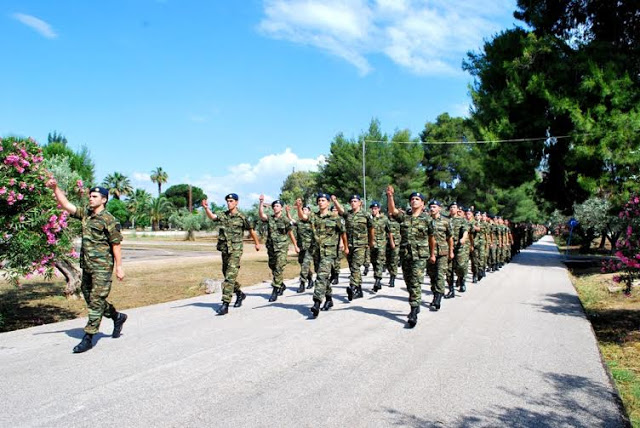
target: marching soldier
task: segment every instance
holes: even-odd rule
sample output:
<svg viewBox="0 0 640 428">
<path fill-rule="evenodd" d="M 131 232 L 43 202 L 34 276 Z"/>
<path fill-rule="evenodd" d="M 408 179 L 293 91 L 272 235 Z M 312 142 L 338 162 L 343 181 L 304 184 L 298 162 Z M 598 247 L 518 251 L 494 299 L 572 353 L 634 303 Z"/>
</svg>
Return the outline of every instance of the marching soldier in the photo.
<svg viewBox="0 0 640 428">
<path fill-rule="evenodd" d="M 268 302 L 273 302 L 284 293 L 286 287 L 283 281 L 284 269 L 287 263 L 287 259 L 289 243 L 290 239 L 297 254 L 300 251 L 293 233 L 290 221 L 284 216 L 282 211 L 283 207 L 282 202 L 278 200 L 273 201 L 271 205 L 273 211 L 273 215 L 267 216 L 264 212 L 264 195 L 260 195 L 259 200 L 259 210 L 258 215 L 262 222 L 266 223 L 267 237 L 266 245 L 268 254 L 268 263 L 272 272 L 273 280 L 272 284 L 273 290 Z"/>
<path fill-rule="evenodd" d="M 210 210 L 207 199 L 202 200 L 201 204 L 207 216 L 215 222 L 219 223 L 217 250 L 221 252 L 222 260 L 222 269 L 224 277 L 222 299 L 222 304 L 217 313 L 221 315 L 227 315 L 233 293 L 237 294 L 234 307 L 241 307 L 246 296 L 241 290 L 237 280 L 243 248 L 244 231 L 248 231 L 254 242 L 256 251 L 260 250 L 259 240 L 253 225 L 246 216 L 239 211 L 237 206 L 239 198 L 237 194 L 231 193 L 225 196 L 228 210 L 221 213 L 214 213 Z"/>
<path fill-rule="evenodd" d="M 319 315 L 321 303 L 326 299 L 324 304 L 322 310 L 328 310 L 333 306 L 332 295 L 332 290 L 330 282 L 331 269 L 335 262 L 337 248 L 340 240 L 342 240 L 344 253 L 348 256 L 349 250 L 346 234 L 341 219 L 332 214 L 329 209 L 329 204 L 330 196 L 324 193 L 319 193 L 316 199 L 319 210 L 317 214 L 303 212 L 301 199 L 296 199 L 296 206 L 300 220 L 306 222 L 310 222 L 314 231 L 314 239 L 317 245 L 319 261 L 319 265 L 316 277 L 313 300 L 314 303 L 311 309 L 313 319 Z"/>
<path fill-rule="evenodd" d="M 373 245 L 370 250 L 374 273 L 375 283 L 373 289 L 374 292 L 379 291 L 382 287 L 381 283 L 383 270 L 386 260 L 386 251 L 387 243 L 393 240 L 393 236 L 390 231 L 389 224 L 389 220 L 385 215 L 381 213 L 379 202 L 373 201 L 370 206 L 372 213 L 372 219 L 374 234 Z"/>
<path fill-rule="evenodd" d="M 472 259 L 472 265 L 473 283 L 479 282 L 485 276 L 485 254 L 486 246 L 484 226 L 481 212 L 477 211 L 475 214 L 475 218 L 472 224 L 472 233 L 474 245 L 473 244 Z"/>
<path fill-rule="evenodd" d="M 364 262 L 366 248 L 373 246 L 373 223 L 370 215 L 362 210 L 362 202 L 359 195 L 352 195 L 349 202 L 352 209 L 345 211 L 338 201 L 336 197 L 332 194 L 332 201 L 337 210 L 339 215 L 344 219 L 349 248 L 348 258 L 350 270 L 350 284 L 347 289 L 348 299 L 350 301 L 354 298 L 363 298 L 361 268 Z"/>
<path fill-rule="evenodd" d="M 454 249 L 454 258 L 448 261 L 448 269 L 447 280 L 449 287 L 449 293 L 443 297 L 447 299 L 455 297 L 455 286 L 458 286 L 460 292 L 466 291 L 465 280 L 466 272 L 468 268 L 469 242 L 469 228 L 468 223 L 465 218 L 461 215 L 463 211 L 459 209 L 456 202 L 451 202 L 449 206 L 450 222 L 452 233 Z"/>
<path fill-rule="evenodd" d="M 418 192 L 413 192 L 410 196 L 409 200 L 412 211 L 410 215 L 396 208 L 394 198 L 394 188 L 390 184 L 386 190 L 388 205 L 388 213 L 400 223 L 401 233 L 401 250 L 403 263 L 402 267 L 404 279 L 409 295 L 410 312 L 408 316 L 408 323 L 411 328 L 417 324 L 422 295 L 422 282 L 429 257 L 431 253 L 430 246 L 431 219 L 424 212 L 424 196 Z"/>
<path fill-rule="evenodd" d="M 431 290 L 433 293 L 433 300 L 430 305 L 433 310 L 438 311 L 441 306 L 441 300 L 444 295 L 446 278 L 448 265 L 448 261 L 454 259 L 453 239 L 451 227 L 448 219 L 443 218 L 440 213 L 441 204 L 436 200 L 429 201 L 429 209 L 432 220 L 430 239 L 430 257 L 427 272 L 430 278 Z"/>
<path fill-rule="evenodd" d="M 311 265 L 314 261 L 315 245 L 313 238 L 313 232 L 310 222 L 294 221 L 291 216 L 289 205 L 285 206 L 287 217 L 292 224 L 294 224 L 296 232 L 296 241 L 299 247 L 298 260 L 300 267 L 300 285 L 296 293 L 303 293 L 305 290 L 305 284 L 307 289 L 313 288 L 313 275 L 311 271 Z M 303 206 L 303 212 L 308 215 L 311 211 L 309 205 Z"/>
<path fill-rule="evenodd" d="M 399 258 L 401 237 L 400 232 L 400 223 L 393 218 L 389 218 L 388 227 L 389 225 L 389 240 L 387 241 L 386 254 L 386 268 L 390 275 L 389 282 L 389 287 L 391 288 L 395 287 L 395 280 L 397 276 L 398 266 L 400 263 L 400 256 Z"/>
<path fill-rule="evenodd" d="M 55 179 L 50 178 L 46 185 L 53 190 L 54 196 L 62 208 L 73 217 L 82 221 L 82 242 L 80 260 L 82 271 L 82 278 L 81 289 L 88 308 L 88 322 L 84 329 L 85 333 L 80 343 L 73 348 L 73 353 L 82 353 L 91 349 L 93 336 L 98 333 L 102 317 L 111 318 L 114 322 L 112 337 L 117 339 L 120 335 L 124 323 L 127 319 L 127 315 L 116 311 L 115 307 L 107 300 L 111 287 L 114 264 L 117 278 L 122 281 L 125 275 L 122 265 L 121 250 L 122 235 L 120 225 L 114 216 L 104 209 L 108 199 L 108 190 L 102 187 L 95 187 L 90 190 L 88 207 L 80 209 L 70 202 L 63 191 L 59 188 Z"/>
</svg>

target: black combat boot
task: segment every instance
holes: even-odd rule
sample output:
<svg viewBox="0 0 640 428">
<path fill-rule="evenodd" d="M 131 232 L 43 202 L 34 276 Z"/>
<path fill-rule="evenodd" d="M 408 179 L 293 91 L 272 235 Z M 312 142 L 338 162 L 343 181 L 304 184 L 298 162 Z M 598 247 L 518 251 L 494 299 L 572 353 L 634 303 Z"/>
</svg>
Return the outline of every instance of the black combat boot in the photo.
<svg viewBox="0 0 640 428">
<path fill-rule="evenodd" d="M 313 318 L 316 318 L 318 315 L 320 311 L 321 300 L 314 299 L 314 304 L 312 308 L 311 306 L 311 310 Z"/>
<path fill-rule="evenodd" d="M 339 280 L 339 275 L 337 270 L 332 270 L 331 279 L 331 283 L 334 285 L 338 284 Z"/>
<path fill-rule="evenodd" d="M 438 292 L 436 292 L 436 294 L 433 306 L 434 311 L 438 311 L 440 309 L 441 305 L 441 300 L 443 296 L 443 294 Z"/>
<path fill-rule="evenodd" d="M 296 292 L 298 293 L 302 293 L 306 290 L 305 283 L 303 280 L 300 280 L 299 288 L 298 288 Z"/>
<path fill-rule="evenodd" d="M 271 295 L 269 299 L 269 302 L 275 302 L 277 299 L 279 295 L 279 292 L 278 288 L 274 287 L 272 287 L 272 291 Z"/>
<path fill-rule="evenodd" d="M 127 319 L 128 318 L 126 314 L 119 312 L 121 313 L 117 313 L 115 318 L 114 319 L 114 326 L 112 334 L 112 338 L 116 338 L 120 337 L 123 325 Z"/>
<path fill-rule="evenodd" d="M 474 283 L 474 284 L 478 282 L 478 277 L 480 276 L 479 272 L 478 274 L 474 273 L 472 275 L 472 283 Z"/>
<path fill-rule="evenodd" d="M 346 289 L 348 300 L 348 301 L 352 301 L 354 297 L 354 287 L 350 285 L 346 287 Z"/>
<path fill-rule="evenodd" d="M 382 289 L 381 280 L 380 278 L 376 278 L 375 281 L 374 288 L 373 286 L 373 291 L 376 292 Z"/>
<path fill-rule="evenodd" d="M 331 308 L 333 307 L 332 295 L 326 295 L 325 297 L 326 299 L 324 304 L 322 308 L 323 311 L 327 311 Z"/>
<path fill-rule="evenodd" d="M 229 303 L 227 302 L 222 302 L 222 304 L 217 311 L 217 314 L 220 315 L 224 315 L 228 314 L 229 307 Z"/>
<path fill-rule="evenodd" d="M 412 328 L 417 324 L 418 320 L 419 307 L 417 306 L 412 306 L 410 312 L 408 316 L 408 323 L 411 328 Z"/>
<path fill-rule="evenodd" d="M 363 298 L 363 295 L 362 286 L 360 285 L 356 287 L 354 291 L 354 299 L 359 298 Z"/>
<path fill-rule="evenodd" d="M 455 296 L 455 287 L 453 284 L 449 286 L 449 292 L 443 297 L 446 299 L 454 298 Z"/>
<path fill-rule="evenodd" d="M 466 287 L 465 280 L 463 279 L 460 281 L 459 290 L 461 293 L 466 292 Z"/>
<path fill-rule="evenodd" d="M 365 266 L 363 272 L 363 276 L 367 276 L 369 272 L 369 266 Z"/>
<path fill-rule="evenodd" d="M 287 288 L 286 285 L 282 284 L 280 285 L 282 286 L 278 288 L 278 296 L 282 296 L 284 292 Z"/>
<path fill-rule="evenodd" d="M 308 282 L 307 289 L 312 289 L 314 286 L 313 274 L 309 274 L 308 278 Z"/>
<path fill-rule="evenodd" d="M 395 278 L 397 278 L 393 275 L 390 276 L 389 286 L 390 288 L 394 288 L 395 286 Z"/>
<path fill-rule="evenodd" d="M 92 343 L 93 334 L 85 334 L 82 339 L 80 343 L 73 348 L 73 353 L 82 353 L 92 349 L 93 344 Z"/>
<path fill-rule="evenodd" d="M 242 306 L 244 298 L 245 300 L 247 295 L 240 290 L 237 290 L 236 293 L 236 300 L 233 306 L 237 308 Z"/>
</svg>

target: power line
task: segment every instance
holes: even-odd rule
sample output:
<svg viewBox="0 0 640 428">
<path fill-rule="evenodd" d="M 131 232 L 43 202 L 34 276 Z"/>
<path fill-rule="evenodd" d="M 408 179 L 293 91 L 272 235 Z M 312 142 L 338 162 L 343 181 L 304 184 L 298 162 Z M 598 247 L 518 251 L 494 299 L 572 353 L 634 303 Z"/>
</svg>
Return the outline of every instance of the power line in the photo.
<svg viewBox="0 0 640 428">
<path fill-rule="evenodd" d="M 551 139 L 548 137 L 540 137 L 538 138 L 529 138 L 513 139 L 493 140 L 469 141 L 451 141 L 433 142 L 411 141 L 399 141 L 377 140 L 364 140 L 365 143 L 379 143 L 402 144 L 413 144 L 436 145 L 459 144 L 477 144 L 500 143 L 509 143 L 532 142 Z M 579 136 L 590 135 L 592 134 L 580 134 L 578 135 L 571 135 L 557 136 L 551 137 L 556 139 L 573 138 Z"/>
</svg>

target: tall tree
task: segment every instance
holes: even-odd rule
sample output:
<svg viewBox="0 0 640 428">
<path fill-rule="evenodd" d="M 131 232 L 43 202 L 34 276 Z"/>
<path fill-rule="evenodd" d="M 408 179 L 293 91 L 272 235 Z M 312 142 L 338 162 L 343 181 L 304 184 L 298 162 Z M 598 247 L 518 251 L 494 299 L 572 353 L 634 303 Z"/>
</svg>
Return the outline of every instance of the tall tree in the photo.
<svg viewBox="0 0 640 428">
<path fill-rule="evenodd" d="M 130 219 L 132 223 L 134 230 L 137 222 L 145 217 L 148 217 L 148 212 L 153 198 L 150 193 L 143 189 L 135 189 L 135 190 L 126 201 L 126 205 L 128 210 L 130 214 Z"/>
<path fill-rule="evenodd" d="M 165 196 L 162 195 L 153 199 L 149 207 L 149 216 L 152 226 L 152 230 L 157 231 L 160 227 L 160 223 L 165 219 L 169 217 L 174 208 L 172 204 L 169 202 Z"/>
<path fill-rule="evenodd" d="M 308 171 L 294 171 L 287 176 L 281 188 L 280 199 L 287 204 L 293 204 L 297 198 L 302 198 L 305 203 L 311 203 L 313 196 L 317 191 L 317 180 L 316 182 L 317 173 Z"/>
<path fill-rule="evenodd" d="M 83 181 L 87 186 L 91 186 L 95 180 L 94 174 L 95 166 L 87 146 L 82 146 L 79 151 L 75 151 L 70 148 L 66 137 L 54 131 L 54 134 L 48 133 L 48 143 L 42 147 L 44 159 L 48 159 L 55 156 L 63 156 L 67 158 L 69 166 L 71 170 L 77 172 Z"/>
<path fill-rule="evenodd" d="M 158 194 L 160 197 L 162 184 L 167 183 L 168 179 L 168 174 L 161 168 L 163 167 L 157 167 L 156 169 L 151 172 L 150 178 L 153 183 L 157 183 L 158 187 Z"/>
<path fill-rule="evenodd" d="M 202 189 L 196 186 L 191 186 L 187 184 L 180 184 L 169 187 L 163 194 L 172 205 L 179 209 L 180 208 L 188 208 L 189 200 L 189 190 L 191 187 L 192 209 L 200 208 L 202 199 L 207 199 L 207 197 Z"/>
<path fill-rule="evenodd" d="M 114 196 L 114 198 L 119 200 L 121 196 L 125 196 L 130 194 L 134 191 L 130 181 L 128 177 L 118 172 L 114 172 L 113 174 L 107 175 L 103 181 L 102 186 L 108 189 L 110 194 Z"/>
</svg>

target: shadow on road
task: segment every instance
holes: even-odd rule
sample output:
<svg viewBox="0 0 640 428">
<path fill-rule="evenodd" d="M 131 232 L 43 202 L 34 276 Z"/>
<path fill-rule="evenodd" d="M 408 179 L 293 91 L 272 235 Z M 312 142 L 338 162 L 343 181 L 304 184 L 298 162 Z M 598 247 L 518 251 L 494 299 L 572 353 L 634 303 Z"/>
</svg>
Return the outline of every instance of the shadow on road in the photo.
<svg viewBox="0 0 640 428">
<path fill-rule="evenodd" d="M 553 393 L 536 394 L 531 390 L 524 392 L 502 388 L 503 391 L 527 404 L 527 408 L 520 406 L 510 407 L 503 405 L 497 405 L 487 408 L 473 410 L 470 415 L 445 423 L 428 419 L 422 416 L 407 414 L 391 408 L 384 409 L 384 416 L 392 425 L 418 427 L 454 427 L 459 428 L 492 427 L 524 427 L 538 428 L 595 426 L 600 427 L 631 427 L 623 417 L 624 412 L 617 396 L 612 397 L 618 405 L 617 411 L 613 411 L 609 408 L 597 406 L 588 406 L 584 403 L 607 402 L 612 394 L 606 386 L 596 383 L 585 377 L 560 373 L 541 373 L 541 377 L 554 389 Z M 565 409 L 571 409 L 570 413 Z"/>
<path fill-rule="evenodd" d="M 584 317 L 585 315 L 579 300 L 577 296 L 567 293 L 556 293 L 547 296 L 541 303 L 531 304 L 531 306 L 536 307 L 542 312 L 551 313 L 550 314 L 571 316 Z"/>
<path fill-rule="evenodd" d="M 290 310 L 294 310 L 304 316 L 310 316 L 310 310 L 311 304 L 304 305 L 306 304 L 287 304 L 276 301 L 265 305 L 253 307 L 252 309 L 257 309 L 272 308 L 272 307 Z"/>
<path fill-rule="evenodd" d="M 63 333 L 72 338 L 80 340 L 84 337 L 85 333 L 83 328 L 76 328 L 68 330 L 61 330 L 45 332 L 35 333 L 32 335 L 43 335 Z M 100 339 L 111 336 L 106 334 L 99 332 L 93 336 L 94 342 L 94 346 Z M 124 337 L 124 332 L 122 334 Z"/>
<path fill-rule="evenodd" d="M 384 309 L 367 308 L 360 306 L 349 306 L 338 309 L 332 309 L 338 311 L 355 311 L 363 313 L 377 316 L 381 317 L 404 324 L 406 324 L 406 313 L 402 312 L 400 313 L 396 312 L 392 312 Z"/>
</svg>

